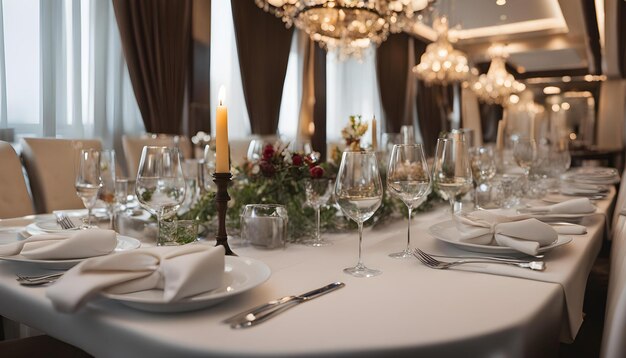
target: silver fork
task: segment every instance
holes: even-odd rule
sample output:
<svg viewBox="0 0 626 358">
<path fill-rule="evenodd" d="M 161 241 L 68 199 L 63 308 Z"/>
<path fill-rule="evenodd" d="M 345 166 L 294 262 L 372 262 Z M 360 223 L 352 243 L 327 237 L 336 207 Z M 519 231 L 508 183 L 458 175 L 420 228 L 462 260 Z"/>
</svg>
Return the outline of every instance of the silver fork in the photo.
<svg viewBox="0 0 626 358">
<path fill-rule="evenodd" d="M 57 217 L 57 222 L 61 227 L 63 229 L 67 230 L 76 229 L 76 227 L 74 223 L 67 216 L 63 214 L 59 214 Z"/>
<path fill-rule="evenodd" d="M 527 268 L 532 270 L 541 271 L 545 270 L 545 263 L 542 261 L 520 262 L 512 262 L 496 260 L 480 259 L 463 259 L 450 262 L 446 262 L 440 261 L 429 255 L 419 249 L 415 249 L 412 254 L 425 265 L 431 268 L 438 269 L 446 269 L 463 264 L 480 263 L 502 264 L 506 265 L 515 266 L 523 268 Z"/>
<path fill-rule="evenodd" d="M 27 276 L 17 275 L 16 281 L 22 285 L 28 286 L 32 286 L 41 285 L 54 282 L 64 274 L 62 271 L 61 273 L 57 273 L 41 275 Z"/>
</svg>

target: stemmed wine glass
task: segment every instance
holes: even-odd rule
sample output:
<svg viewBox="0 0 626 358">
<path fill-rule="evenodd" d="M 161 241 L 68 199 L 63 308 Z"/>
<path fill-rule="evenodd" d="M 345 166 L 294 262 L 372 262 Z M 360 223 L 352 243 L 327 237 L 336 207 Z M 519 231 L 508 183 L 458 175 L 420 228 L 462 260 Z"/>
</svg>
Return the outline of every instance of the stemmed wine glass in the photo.
<svg viewBox="0 0 626 358">
<path fill-rule="evenodd" d="M 158 224 L 159 230 L 163 219 L 175 214 L 185 198 L 186 186 L 180 162 L 180 155 L 178 149 L 168 147 L 144 146 L 137 175 L 135 190 L 138 200 L 141 206 L 156 216 Z M 162 244 L 157 240 L 157 246 Z M 159 238 L 159 234 L 157 231 L 157 238 Z"/>
<path fill-rule="evenodd" d="M 437 142 L 435 162 L 433 172 L 433 184 L 440 194 L 449 200 L 451 208 L 453 214 L 461 209 L 460 201 L 458 201 L 462 196 L 471 190 L 472 186 L 472 175 L 467 145 L 465 141 L 459 138 L 439 138 Z"/>
<path fill-rule="evenodd" d="M 405 250 L 397 253 L 393 253 L 388 256 L 394 258 L 413 258 L 410 248 L 410 240 L 411 218 L 414 207 L 420 203 L 422 198 L 429 193 L 431 184 L 430 175 L 421 144 L 412 144 L 410 145 L 395 145 L 392 151 L 387 174 L 387 186 L 390 192 L 397 196 L 404 202 L 408 209 L 408 219 L 407 242 Z"/>
<path fill-rule="evenodd" d="M 524 171 L 527 180 L 532 166 L 537 162 L 538 152 L 537 144 L 534 139 L 526 138 L 521 138 L 516 141 L 515 142 L 513 151 L 513 155 L 516 162 Z"/>
<path fill-rule="evenodd" d="M 305 187 L 306 203 L 314 209 L 316 213 L 316 228 L 313 240 L 306 243 L 307 245 L 317 247 L 332 245 L 332 243 L 321 238 L 320 229 L 320 210 L 321 206 L 325 205 L 329 199 L 332 192 L 332 184 L 330 180 L 326 178 L 311 178 L 304 181 Z"/>
<path fill-rule="evenodd" d="M 335 195 L 339 206 L 344 214 L 357 223 L 359 235 L 359 249 L 358 262 L 356 266 L 344 269 L 344 272 L 357 277 L 371 277 L 379 275 L 383 271 L 367 268 L 362 262 L 362 239 L 363 223 L 371 217 L 380 206 L 382 199 L 383 190 L 378 168 L 377 159 L 374 152 L 344 152 L 335 185 Z"/>
<path fill-rule="evenodd" d="M 102 186 L 99 192 L 99 198 L 106 204 L 109 217 L 109 225 L 112 230 L 114 227 L 115 205 L 116 201 L 115 192 L 116 179 L 115 168 L 115 152 L 112 150 L 104 150 L 100 152 L 100 174 L 102 181 Z"/>
<path fill-rule="evenodd" d="M 96 203 L 99 191 L 102 184 L 102 180 L 100 174 L 100 151 L 92 149 L 88 149 L 86 150 L 81 150 L 78 172 L 75 183 L 75 188 L 84 205 L 88 209 L 87 225 L 91 227 L 92 210 Z"/>
</svg>

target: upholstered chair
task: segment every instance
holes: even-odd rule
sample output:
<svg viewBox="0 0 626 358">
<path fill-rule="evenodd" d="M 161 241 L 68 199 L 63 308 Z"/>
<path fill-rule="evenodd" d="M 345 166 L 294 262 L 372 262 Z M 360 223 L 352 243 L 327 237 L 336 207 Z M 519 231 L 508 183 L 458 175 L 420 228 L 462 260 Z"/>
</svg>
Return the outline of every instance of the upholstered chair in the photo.
<svg viewBox="0 0 626 358">
<path fill-rule="evenodd" d="M 129 178 L 136 178 L 142 151 L 144 146 L 166 146 L 171 147 L 178 146 L 184 158 L 188 159 L 193 157 L 193 155 L 191 143 L 187 137 L 182 136 L 162 135 L 163 134 L 155 135 L 132 136 L 124 135 L 122 141 L 127 167 L 127 174 Z"/>
<path fill-rule="evenodd" d="M 78 167 L 79 154 L 82 149 L 93 149 L 102 150 L 102 144 L 98 139 L 86 140 L 80 140 L 45 138 L 23 138 L 22 143 L 22 158 L 28 175 L 36 213 L 48 213 L 54 210 L 71 209 L 79 209 L 84 207 L 82 202 L 76 193 L 74 184 Z"/>
<path fill-rule="evenodd" d="M 32 202 L 28 192 L 19 157 L 11 145 L 8 143 L 0 141 L 0 178 L 0 219 L 29 215 L 34 213 Z"/>
</svg>

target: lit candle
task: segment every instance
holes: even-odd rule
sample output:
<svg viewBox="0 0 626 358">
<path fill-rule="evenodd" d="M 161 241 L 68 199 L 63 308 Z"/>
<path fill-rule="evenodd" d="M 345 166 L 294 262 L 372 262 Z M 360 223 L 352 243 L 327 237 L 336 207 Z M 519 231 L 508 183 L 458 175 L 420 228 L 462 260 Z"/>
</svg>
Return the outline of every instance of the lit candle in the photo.
<svg viewBox="0 0 626 358">
<path fill-rule="evenodd" d="M 219 104 L 216 111 L 216 142 L 215 163 L 216 173 L 229 173 L 230 171 L 229 155 L 228 132 L 228 122 L 227 107 L 223 105 L 225 97 L 225 89 L 222 85 L 219 90 L 218 100 Z"/>
<path fill-rule="evenodd" d="M 371 133 L 372 139 L 371 137 L 372 148 L 375 152 L 377 149 L 377 122 L 375 116 L 374 116 L 371 122 Z"/>
</svg>

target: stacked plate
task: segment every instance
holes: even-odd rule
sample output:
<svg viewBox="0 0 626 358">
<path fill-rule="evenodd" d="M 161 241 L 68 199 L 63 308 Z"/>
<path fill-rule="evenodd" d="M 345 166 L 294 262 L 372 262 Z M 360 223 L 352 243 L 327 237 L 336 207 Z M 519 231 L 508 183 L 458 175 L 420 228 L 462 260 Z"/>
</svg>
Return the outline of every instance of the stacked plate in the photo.
<svg viewBox="0 0 626 358">
<path fill-rule="evenodd" d="M 619 174 L 615 168 L 599 167 L 579 167 L 570 170 L 561 176 L 562 181 L 561 186 L 561 193 L 565 195 L 574 196 L 583 196 L 596 198 L 601 196 L 603 197 L 607 195 L 610 189 L 610 186 L 619 182 L 620 178 Z"/>
</svg>

